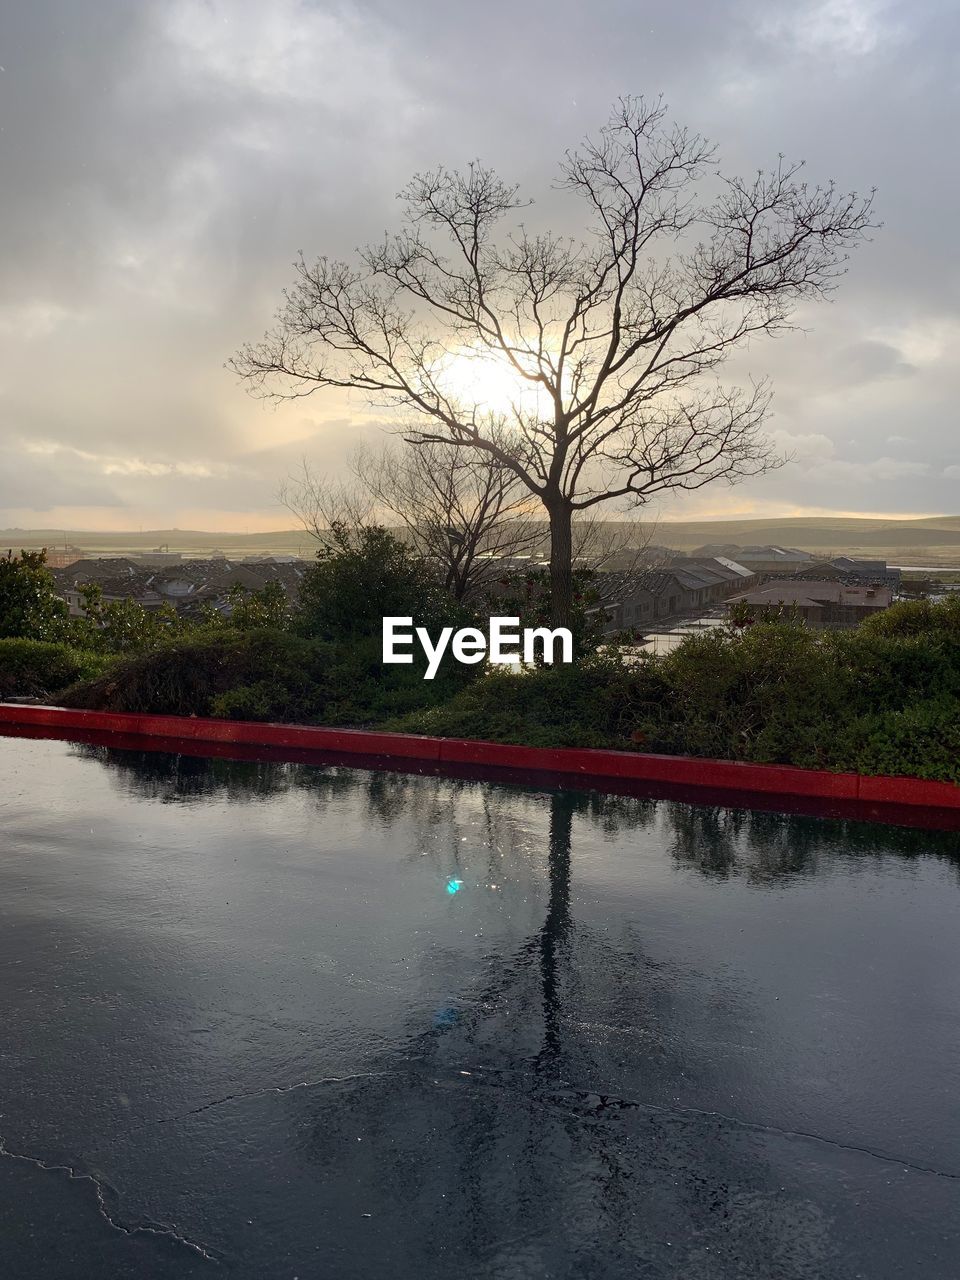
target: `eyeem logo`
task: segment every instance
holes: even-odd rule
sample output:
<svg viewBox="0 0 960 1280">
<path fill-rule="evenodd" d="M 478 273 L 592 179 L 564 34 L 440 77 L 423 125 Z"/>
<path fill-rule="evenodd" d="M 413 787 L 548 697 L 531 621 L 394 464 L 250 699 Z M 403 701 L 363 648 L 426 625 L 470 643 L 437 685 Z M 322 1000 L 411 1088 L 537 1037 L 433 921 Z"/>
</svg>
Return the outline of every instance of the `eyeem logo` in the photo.
<svg viewBox="0 0 960 1280">
<path fill-rule="evenodd" d="M 451 627 L 443 627 L 435 644 L 424 626 L 413 629 L 413 617 L 390 616 L 383 618 L 383 664 L 413 664 L 413 653 L 398 651 L 414 645 L 414 634 L 428 660 L 424 679 L 433 680 L 448 646 L 454 658 L 461 663 L 471 665 L 487 660 L 492 664 L 507 665 L 523 662 L 532 664 L 536 659 L 539 644 L 543 662 L 551 664 L 555 661 L 555 649 L 559 641 L 561 662 L 570 663 L 573 659 L 573 641 L 570 629 L 523 628 L 521 645 L 520 619 L 516 617 L 491 617 L 489 621 L 489 638 L 478 628 L 463 628 L 456 631 Z"/>
</svg>

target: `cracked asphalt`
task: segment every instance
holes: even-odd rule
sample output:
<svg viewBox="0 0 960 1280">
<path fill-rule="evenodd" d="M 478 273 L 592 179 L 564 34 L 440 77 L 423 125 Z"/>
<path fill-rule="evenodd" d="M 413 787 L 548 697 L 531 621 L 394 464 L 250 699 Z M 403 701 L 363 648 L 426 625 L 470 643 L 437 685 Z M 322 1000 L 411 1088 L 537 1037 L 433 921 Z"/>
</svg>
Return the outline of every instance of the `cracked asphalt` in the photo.
<svg viewBox="0 0 960 1280">
<path fill-rule="evenodd" d="M 199 759 L 0 737 L 0 1211 L 3 1276 L 22 1278 L 314 1277 L 651 1278 L 774 1280 L 956 1280 L 960 1271 L 960 841 L 955 834 L 339 768 Z"/>
</svg>

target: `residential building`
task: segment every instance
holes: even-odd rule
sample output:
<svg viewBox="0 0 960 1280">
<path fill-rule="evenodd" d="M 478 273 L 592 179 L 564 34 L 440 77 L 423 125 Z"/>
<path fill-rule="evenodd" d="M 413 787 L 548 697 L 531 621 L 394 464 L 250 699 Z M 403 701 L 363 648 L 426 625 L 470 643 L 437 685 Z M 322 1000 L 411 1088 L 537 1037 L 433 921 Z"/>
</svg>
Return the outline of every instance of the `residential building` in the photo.
<svg viewBox="0 0 960 1280">
<path fill-rule="evenodd" d="M 595 612 L 603 612 L 604 632 L 609 635 L 623 630 L 645 631 L 685 615 L 701 613 L 714 607 L 732 594 L 755 582 L 756 576 L 742 565 L 725 558 L 708 558 L 693 560 L 683 558 L 661 568 L 637 572 L 599 572 L 592 585 L 601 598 Z"/>
<path fill-rule="evenodd" d="M 180 562 L 155 568 L 148 567 L 126 558 L 86 559 L 54 573 L 61 593 L 75 616 L 82 613 L 81 588 L 89 582 L 100 586 L 105 600 L 131 598 L 151 610 L 167 602 L 180 612 L 191 612 L 205 604 L 225 613 L 230 611 L 230 591 L 238 585 L 251 592 L 260 590 L 273 580 L 281 583 L 289 599 L 296 599 L 302 577 L 308 566 L 306 562 L 280 563 L 273 560 L 237 563 L 224 558 Z"/>
<path fill-rule="evenodd" d="M 864 585 L 879 586 L 887 586 L 895 591 L 899 590 L 901 583 L 901 569 L 889 567 L 884 560 L 866 560 L 842 555 L 831 558 L 830 565 L 845 575 L 846 580 Z"/>
<path fill-rule="evenodd" d="M 730 553 L 738 563 L 758 574 L 772 574 L 781 575 L 793 573 L 815 562 L 817 557 L 803 550 L 772 545 L 765 546 L 746 546 Z"/>
<path fill-rule="evenodd" d="M 843 629 L 856 626 L 866 618 L 884 610 L 892 604 L 893 594 L 889 587 L 874 587 L 827 581 L 806 581 L 794 579 L 767 581 L 754 590 L 731 597 L 729 604 L 745 603 L 758 608 L 774 608 L 783 607 L 811 627 Z"/>
</svg>

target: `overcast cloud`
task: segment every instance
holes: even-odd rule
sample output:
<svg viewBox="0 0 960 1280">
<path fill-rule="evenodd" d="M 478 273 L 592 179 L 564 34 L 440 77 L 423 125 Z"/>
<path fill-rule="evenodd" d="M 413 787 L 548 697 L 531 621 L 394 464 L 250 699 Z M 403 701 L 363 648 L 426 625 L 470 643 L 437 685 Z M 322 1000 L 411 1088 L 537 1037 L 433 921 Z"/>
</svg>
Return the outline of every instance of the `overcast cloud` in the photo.
<svg viewBox="0 0 960 1280">
<path fill-rule="evenodd" d="M 836 300 L 803 316 L 806 332 L 754 345 L 735 372 L 772 376 L 776 392 L 771 432 L 794 460 L 787 469 L 732 490 L 721 486 L 664 505 L 661 515 L 959 512 L 960 260 L 957 250 L 960 15 L 953 0 L 769 0 L 489 2 L 479 5 L 433 0 L 334 5 L 296 0 L 0 0 L 0 526 L 266 528 L 290 524 L 274 497 L 279 482 L 305 453 L 317 469 L 335 473 L 352 441 L 379 429 L 360 404 L 314 398 L 273 410 L 249 398 L 222 365 L 235 348 L 267 327 L 297 251 L 342 255 L 394 222 L 394 194 L 413 170 L 440 162 L 459 166 L 477 155 L 536 195 L 541 219 L 551 212 L 550 179 L 561 151 L 601 123 L 619 93 L 664 93 L 674 116 L 717 141 L 726 170 L 749 171 L 783 153 L 849 188 L 877 187 L 883 228 L 856 256 Z"/>
</svg>

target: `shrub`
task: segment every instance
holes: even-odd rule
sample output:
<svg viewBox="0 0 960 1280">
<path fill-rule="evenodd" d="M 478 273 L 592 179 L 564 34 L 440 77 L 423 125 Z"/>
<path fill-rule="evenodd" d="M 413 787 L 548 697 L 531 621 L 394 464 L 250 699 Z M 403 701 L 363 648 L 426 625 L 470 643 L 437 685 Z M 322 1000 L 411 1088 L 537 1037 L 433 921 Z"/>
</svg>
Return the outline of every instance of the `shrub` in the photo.
<svg viewBox="0 0 960 1280">
<path fill-rule="evenodd" d="M 62 640 L 62 629 L 67 617 L 67 605 L 56 596 L 54 579 L 45 565 L 46 552 L 22 551 L 18 557 L 10 552 L 0 558 L 0 638 L 17 637 L 55 641 Z"/>
<path fill-rule="evenodd" d="M 506 572 L 499 582 L 499 590 L 488 602 L 488 612 L 495 614 L 519 617 L 521 628 L 552 627 L 552 597 L 549 571 L 538 568 Z M 576 569 L 573 574 L 573 591 L 572 610 L 568 625 L 572 635 L 574 655 L 578 659 L 589 657 L 603 641 L 603 620 L 593 571 Z"/>
<path fill-rule="evenodd" d="M 335 641 L 273 629 L 244 630 L 228 627 L 164 644 L 153 652 L 114 661 L 107 671 L 58 695 L 67 706 L 358 726 L 371 725 L 448 737 L 480 738 L 540 746 L 611 747 L 875 773 L 960 780 L 960 602 L 910 603 L 847 633 L 814 632 L 796 622 L 767 621 L 690 636 L 670 654 L 629 664 L 614 652 L 593 653 L 571 664 L 547 665 L 521 674 L 443 663 L 435 681 L 423 681 L 423 654 L 411 665 L 382 666 L 379 618 L 393 606 L 423 619 L 415 603 L 395 597 L 366 609 L 361 631 Z M 3 654 L 29 654 L 47 692 L 74 676 L 78 663 L 105 661 L 58 645 L 0 641 L 0 673 L 5 669 Z"/>
<path fill-rule="evenodd" d="M 364 637 L 381 639 L 383 616 L 410 616 L 433 632 L 447 625 L 457 628 L 473 623 L 473 616 L 444 589 L 435 571 L 406 545 L 382 528 L 372 527 L 352 532 L 342 525 L 335 525 L 331 532 L 333 544 L 318 551 L 316 563 L 305 574 L 300 587 L 297 627 L 305 634 L 324 640 L 351 642 Z"/>
<path fill-rule="evenodd" d="M 184 634 L 185 627 L 173 607 L 166 603 L 158 610 L 147 610 L 136 600 L 127 598 L 104 601 L 102 587 L 95 583 L 86 583 L 80 590 L 82 614 L 68 619 L 63 625 L 64 637 L 76 647 L 106 654 L 129 654 L 143 652 Z"/>
<path fill-rule="evenodd" d="M 653 750 L 764 762 L 799 762 L 819 766 L 827 761 L 824 728 L 840 716 L 847 696 L 847 678 L 822 650 L 819 636 L 798 623 L 759 623 L 737 634 L 722 628 L 689 637 L 657 663 L 662 684 L 657 699 L 646 704 L 638 726 Z"/>
<path fill-rule="evenodd" d="M 914 776 L 927 779 L 960 782 L 960 700 L 951 695 L 919 702 L 894 710 L 861 717 L 850 726 L 837 745 L 838 767 L 866 774 Z"/>
<path fill-rule="evenodd" d="M 311 671 L 319 657 L 308 641 L 279 632 L 226 630 L 201 637 L 172 643 L 153 651 L 119 660 L 106 674 L 92 681 L 74 686 L 65 692 L 63 700 L 67 706 L 106 710 L 185 715 L 212 715 L 214 699 L 234 688 L 265 682 L 278 686 L 277 713 L 294 704 L 297 698 L 305 699 L 311 686 Z M 272 707 L 263 718 L 270 718 Z"/>
<path fill-rule="evenodd" d="M 76 681 L 90 679 L 100 674 L 106 664 L 104 659 L 61 643 L 46 642 L 24 638 L 2 638 L 0 642 L 0 698 L 21 697 L 47 697 L 62 690 Z"/>
<path fill-rule="evenodd" d="M 952 601 L 941 604 L 918 602 L 899 607 L 892 618 L 881 615 L 853 631 L 816 633 L 797 623 L 770 622 L 753 625 L 740 633 L 721 628 L 702 636 L 692 636 L 656 664 L 662 684 L 657 698 L 647 703 L 637 725 L 651 750 L 806 767 L 946 778 L 957 777 L 956 755 L 960 741 L 957 713 L 960 702 L 960 645 L 955 637 L 960 611 Z"/>
<path fill-rule="evenodd" d="M 921 600 L 896 602 L 888 609 L 878 613 L 865 621 L 858 630 L 858 634 L 875 634 L 889 636 L 936 636 L 960 641 L 960 594 L 952 593 L 939 601 Z"/>
<path fill-rule="evenodd" d="M 151 652 L 118 660 L 103 677 L 73 686 L 63 696 L 64 705 L 95 709 L 182 715 L 212 715 L 226 718 L 336 724 L 370 724 L 454 695 L 472 670 L 453 664 L 431 681 L 423 680 L 424 660 L 409 666 L 382 667 L 380 637 L 336 645 L 277 630 L 237 630 L 225 628 L 189 639 L 173 642 Z"/>
<path fill-rule="evenodd" d="M 225 719 L 263 721 L 273 719 L 273 708 L 286 702 L 287 689 L 269 681 L 258 681 L 251 684 L 240 685 L 212 697 L 210 709 L 212 716 Z"/>
<path fill-rule="evenodd" d="M 391 728 L 446 737 L 477 738 L 539 746 L 631 747 L 629 734 L 642 698 L 649 697 L 656 678 L 654 664 L 642 663 L 634 669 L 625 665 L 617 655 L 592 655 L 578 663 L 544 666 L 524 673 L 492 670 L 467 686 L 452 699 L 390 723 Z"/>
</svg>

